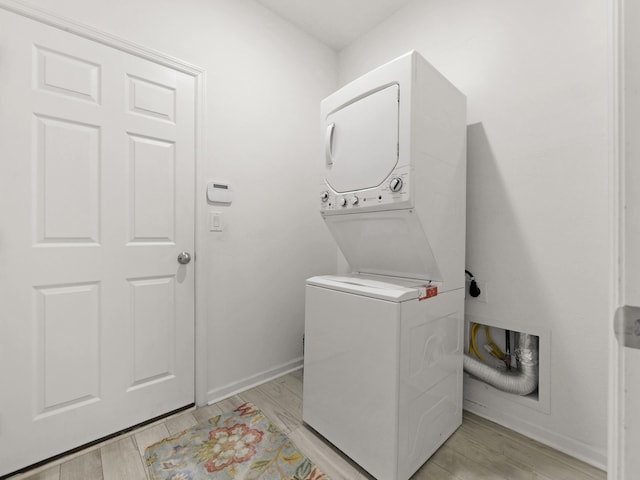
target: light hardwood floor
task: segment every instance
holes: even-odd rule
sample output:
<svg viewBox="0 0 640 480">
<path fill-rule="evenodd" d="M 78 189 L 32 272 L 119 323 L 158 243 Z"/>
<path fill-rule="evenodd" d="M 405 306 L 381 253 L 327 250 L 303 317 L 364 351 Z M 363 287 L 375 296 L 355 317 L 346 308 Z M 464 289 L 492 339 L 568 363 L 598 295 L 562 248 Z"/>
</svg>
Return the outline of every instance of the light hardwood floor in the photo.
<svg viewBox="0 0 640 480">
<path fill-rule="evenodd" d="M 252 402 L 268 416 L 273 423 L 290 436 L 300 449 L 326 473 L 331 480 L 369 480 L 373 478 L 307 428 L 302 422 L 302 371 L 297 371 L 210 406 L 187 411 L 115 438 L 32 471 L 10 477 L 11 480 L 148 480 L 148 473 L 142 459 L 146 447 L 164 438 L 177 433 L 224 411 L 228 411 L 247 401 Z M 475 415 L 465 412 L 463 425 L 411 479 L 419 480 L 607 480 L 604 472 Z"/>
</svg>

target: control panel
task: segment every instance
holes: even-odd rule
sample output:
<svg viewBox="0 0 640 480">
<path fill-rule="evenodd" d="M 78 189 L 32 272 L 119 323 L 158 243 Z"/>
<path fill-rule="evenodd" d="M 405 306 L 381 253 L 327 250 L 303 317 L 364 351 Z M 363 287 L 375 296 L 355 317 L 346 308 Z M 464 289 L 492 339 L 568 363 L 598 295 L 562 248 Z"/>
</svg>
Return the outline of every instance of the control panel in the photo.
<svg viewBox="0 0 640 480">
<path fill-rule="evenodd" d="M 379 187 L 344 193 L 338 193 L 334 191 L 325 184 L 320 194 L 320 209 L 323 214 L 333 214 L 352 213 L 376 210 L 403 208 L 410 208 L 412 204 L 409 177 L 409 167 L 396 169 Z"/>
</svg>

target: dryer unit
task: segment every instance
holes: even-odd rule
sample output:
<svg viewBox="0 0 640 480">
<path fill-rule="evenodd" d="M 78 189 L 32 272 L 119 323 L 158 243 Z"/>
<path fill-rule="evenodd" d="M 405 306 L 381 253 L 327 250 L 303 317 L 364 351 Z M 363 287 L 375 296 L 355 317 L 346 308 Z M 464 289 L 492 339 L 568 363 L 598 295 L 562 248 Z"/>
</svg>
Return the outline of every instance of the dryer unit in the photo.
<svg viewBox="0 0 640 480">
<path fill-rule="evenodd" d="M 325 178 L 320 190 L 319 210 L 353 272 L 349 275 L 313 277 L 306 284 L 303 420 L 379 480 L 407 480 L 462 423 L 462 330 L 464 299 L 466 168 L 466 97 L 416 52 L 411 52 L 351 82 L 321 103 L 322 133 L 325 139 Z"/>
<path fill-rule="evenodd" d="M 466 97 L 416 52 L 411 52 L 351 82 L 321 102 L 322 133 L 325 139 L 325 176 L 320 192 L 320 210 L 332 234 L 353 270 L 359 272 L 415 278 L 441 283 L 441 292 L 464 287 L 466 184 Z"/>
</svg>

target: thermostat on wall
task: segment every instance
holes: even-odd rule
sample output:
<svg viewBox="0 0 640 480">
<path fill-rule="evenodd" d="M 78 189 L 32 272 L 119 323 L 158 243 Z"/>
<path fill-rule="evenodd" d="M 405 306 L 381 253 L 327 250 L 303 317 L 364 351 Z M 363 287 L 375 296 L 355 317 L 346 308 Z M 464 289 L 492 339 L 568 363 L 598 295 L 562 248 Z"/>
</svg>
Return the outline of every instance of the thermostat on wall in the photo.
<svg viewBox="0 0 640 480">
<path fill-rule="evenodd" d="M 209 202 L 225 204 L 231 204 L 233 199 L 233 193 L 230 186 L 226 184 L 216 182 L 212 182 L 207 184 L 207 198 Z"/>
</svg>

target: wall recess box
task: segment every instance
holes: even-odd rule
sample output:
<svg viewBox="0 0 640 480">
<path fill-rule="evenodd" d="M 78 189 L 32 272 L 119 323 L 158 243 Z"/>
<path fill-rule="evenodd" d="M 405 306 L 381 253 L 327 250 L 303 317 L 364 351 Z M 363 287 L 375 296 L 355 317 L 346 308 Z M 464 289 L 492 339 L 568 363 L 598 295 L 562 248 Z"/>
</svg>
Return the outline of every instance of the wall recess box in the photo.
<svg viewBox="0 0 640 480">
<path fill-rule="evenodd" d="M 465 313 L 465 320 L 465 345 L 468 345 L 468 327 L 471 322 L 504 330 L 508 329 L 515 332 L 524 332 L 538 336 L 538 369 L 539 379 L 537 392 L 527 396 L 519 396 L 501 391 L 472 376 L 465 372 L 463 389 L 464 395 L 464 408 L 472 412 L 501 423 L 506 412 L 513 414 L 514 405 L 524 406 L 548 415 L 550 414 L 551 355 L 551 330 L 538 325 L 526 324 L 516 321 L 505 322 L 491 318 Z M 515 346 L 511 345 L 513 352 Z"/>
</svg>

